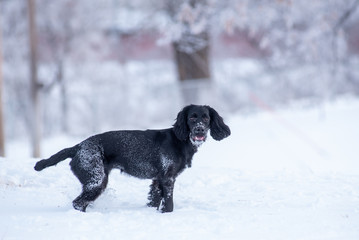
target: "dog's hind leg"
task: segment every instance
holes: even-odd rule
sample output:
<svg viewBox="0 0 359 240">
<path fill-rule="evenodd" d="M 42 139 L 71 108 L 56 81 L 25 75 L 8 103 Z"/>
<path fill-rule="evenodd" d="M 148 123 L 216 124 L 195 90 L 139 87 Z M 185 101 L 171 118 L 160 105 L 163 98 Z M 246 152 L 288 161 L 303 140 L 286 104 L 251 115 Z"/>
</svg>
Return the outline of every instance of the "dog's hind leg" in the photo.
<svg viewBox="0 0 359 240">
<path fill-rule="evenodd" d="M 107 183 L 107 176 L 106 176 L 103 182 L 98 185 L 94 185 L 93 183 L 88 183 L 90 184 L 83 185 L 83 189 L 81 194 L 73 201 L 73 207 L 77 210 L 84 212 L 85 212 L 88 205 L 99 197 L 106 187 Z"/>
<path fill-rule="evenodd" d="M 85 212 L 88 205 L 93 201 L 103 192 L 107 185 L 108 181 L 108 171 L 106 171 L 104 164 L 104 159 L 103 152 L 102 148 L 98 145 L 94 143 L 90 142 L 84 142 L 81 144 L 81 148 L 73 159 L 70 163 L 72 171 L 82 184 L 82 192 L 73 202 L 73 207 L 77 210 Z"/>
</svg>

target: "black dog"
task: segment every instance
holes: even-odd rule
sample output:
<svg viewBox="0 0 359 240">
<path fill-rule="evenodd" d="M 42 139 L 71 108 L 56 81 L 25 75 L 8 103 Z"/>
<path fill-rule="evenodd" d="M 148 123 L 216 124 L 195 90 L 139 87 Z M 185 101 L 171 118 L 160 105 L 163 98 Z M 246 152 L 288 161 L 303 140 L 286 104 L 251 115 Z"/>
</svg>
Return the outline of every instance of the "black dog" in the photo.
<svg viewBox="0 0 359 240">
<path fill-rule="evenodd" d="M 112 131 L 93 136 L 70 148 L 64 149 L 49 158 L 36 163 L 35 170 L 40 171 L 47 167 L 52 166 L 68 158 L 72 158 L 70 165 L 73 172 L 83 185 L 82 192 L 73 202 L 73 207 L 78 210 L 85 211 L 90 202 L 94 201 L 105 189 L 108 181 L 108 175 L 113 168 L 117 168 L 133 176 L 144 179 L 153 179 L 150 189 L 148 206 L 155 207 L 163 212 L 173 212 L 173 190 L 176 177 L 187 167 L 191 167 L 192 158 L 197 149 L 206 140 L 208 129 L 215 140 L 221 140 L 231 134 L 228 126 L 224 124 L 222 117 L 212 108 L 208 106 L 189 105 L 179 112 L 175 123 L 172 128 L 160 130 L 133 131 Z"/>
</svg>

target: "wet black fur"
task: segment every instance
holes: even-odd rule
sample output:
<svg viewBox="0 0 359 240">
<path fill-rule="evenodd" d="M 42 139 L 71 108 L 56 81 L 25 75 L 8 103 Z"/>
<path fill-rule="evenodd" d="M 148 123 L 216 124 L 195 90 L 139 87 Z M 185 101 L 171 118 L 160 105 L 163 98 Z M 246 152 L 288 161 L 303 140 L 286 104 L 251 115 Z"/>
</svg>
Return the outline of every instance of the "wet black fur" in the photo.
<svg viewBox="0 0 359 240">
<path fill-rule="evenodd" d="M 179 112 L 175 123 L 172 128 L 160 130 L 152 130 L 140 131 L 136 130 L 126 131 L 113 131 L 95 135 L 72 147 L 64 149 L 47 159 L 42 160 L 36 163 L 35 170 L 40 171 L 47 167 L 52 166 L 68 158 L 72 158 L 70 163 L 71 169 L 83 186 L 82 192 L 73 202 L 74 208 L 81 211 L 86 211 L 88 204 L 96 199 L 106 188 L 110 171 L 115 167 L 133 176 L 144 179 L 152 179 L 147 205 L 159 209 L 163 212 L 173 212 L 173 190 L 176 177 L 187 167 L 191 167 L 192 157 L 206 137 L 208 129 L 215 140 L 221 140 L 231 134 L 228 126 L 224 124 L 223 120 L 214 109 L 208 106 L 189 105 Z"/>
</svg>

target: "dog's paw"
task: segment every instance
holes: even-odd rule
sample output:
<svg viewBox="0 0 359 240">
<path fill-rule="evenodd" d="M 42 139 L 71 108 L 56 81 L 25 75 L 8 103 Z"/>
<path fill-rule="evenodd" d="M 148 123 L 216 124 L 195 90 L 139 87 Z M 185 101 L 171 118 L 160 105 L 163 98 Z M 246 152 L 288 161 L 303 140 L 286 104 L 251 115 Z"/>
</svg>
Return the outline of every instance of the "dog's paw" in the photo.
<svg viewBox="0 0 359 240">
<path fill-rule="evenodd" d="M 152 202 L 148 202 L 146 205 L 149 207 L 151 207 L 159 209 L 160 203 L 158 203 L 151 201 Z"/>
<path fill-rule="evenodd" d="M 166 213 L 173 212 L 173 202 L 169 201 L 165 202 L 167 201 L 162 201 L 159 210 L 162 213 Z"/>
<path fill-rule="evenodd" d="M 78 201 L 74 200 L 76 201 L 73 201 L 73 207 L 74 209 L 82 212 L 86 212 L 87 205 Z"/>
</svg>

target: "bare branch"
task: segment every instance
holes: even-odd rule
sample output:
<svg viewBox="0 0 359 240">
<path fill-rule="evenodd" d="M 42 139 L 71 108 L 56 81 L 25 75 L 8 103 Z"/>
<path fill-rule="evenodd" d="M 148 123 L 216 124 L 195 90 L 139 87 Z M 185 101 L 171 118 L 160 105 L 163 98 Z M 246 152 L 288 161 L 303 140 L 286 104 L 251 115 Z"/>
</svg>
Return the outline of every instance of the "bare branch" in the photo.
<svg viewBox="0 0 359 240">
<path fill-rule="evenodd" d="M 333 31 L 334 29 L 335 34 L 339 31 L 339 27 L 340 29 L 350 17 L 357 9 L 359 5 L 359 0 L 357 0 L 353 2 L 352 6 L 348 9 L 344 13 L 340 18 L 334 27 Z"/>
</svg>

